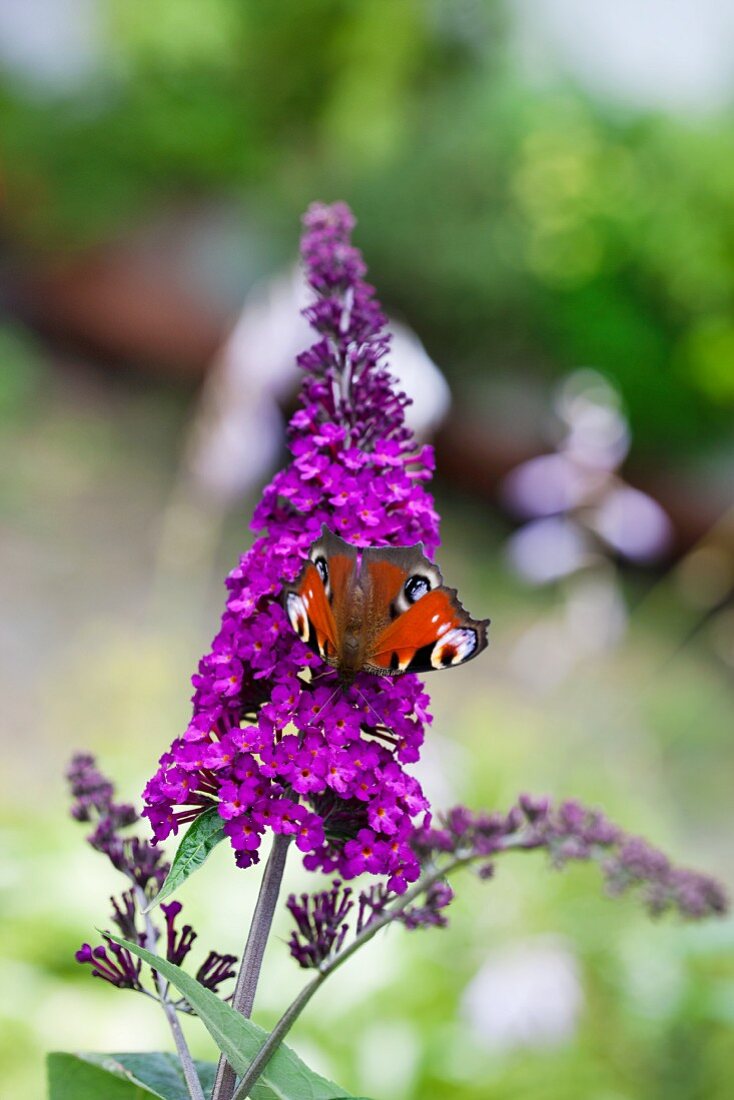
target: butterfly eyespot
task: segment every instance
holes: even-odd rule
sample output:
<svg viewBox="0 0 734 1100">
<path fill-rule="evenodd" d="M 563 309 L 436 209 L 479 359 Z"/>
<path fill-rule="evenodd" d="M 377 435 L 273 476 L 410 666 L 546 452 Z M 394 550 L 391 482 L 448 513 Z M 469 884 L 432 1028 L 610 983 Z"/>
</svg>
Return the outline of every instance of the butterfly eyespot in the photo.
<svg viewBox="0 0 734 1100">
<path fill-rule="evenodd" d="M 329 572 L 327 562 L 323 556 L 320 556 L 315 559 L 314 563 L 324 586 L 328 586 L 329 576 Z"/>
<path fill-rule="evenodd" d="M 431 664 L 435 669 L 445 668 L 468 660 L 476 651 L 478 643 L 478 636 L 474 629 L 467 627 L 458 627 L 444 632 L 434 647 L 431 656 Z"/>
<path fill-rule="evenodd" d="M 412 576 L 405 582 L 404 589 L 405 596 L 409 604 L 413 604 L 425 595 L 431 590 L 431 585 L 429 579 L 422 575 L 417 574 Z"/>
</svg>

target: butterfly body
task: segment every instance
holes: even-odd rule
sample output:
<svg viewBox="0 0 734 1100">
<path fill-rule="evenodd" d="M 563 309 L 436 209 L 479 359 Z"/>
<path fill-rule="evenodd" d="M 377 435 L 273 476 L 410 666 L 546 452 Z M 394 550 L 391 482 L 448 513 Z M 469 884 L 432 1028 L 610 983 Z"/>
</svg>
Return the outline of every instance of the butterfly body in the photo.
<svg viewBox="0 0 734 1100">
<path fill-rule="evenodd" d="M 439 568 L 426 557 L 421 544 L 405 547 L 356 547 L 338 537 L 324 525 L 321 536 L 310 548 L 309 557 L 296 581 L 284 587 L 284 605 L 292 628 L 327 664 L 336 668 L 343 683 L 350 683 L 361 670 L 380 676 L 396 676 L 408 671 L 424 672 L 460 664 L 477 655 L 487 645 L 487 620 L 473 620 L 459 603 L 455 590 L 444 587 Z"/>
</svg>

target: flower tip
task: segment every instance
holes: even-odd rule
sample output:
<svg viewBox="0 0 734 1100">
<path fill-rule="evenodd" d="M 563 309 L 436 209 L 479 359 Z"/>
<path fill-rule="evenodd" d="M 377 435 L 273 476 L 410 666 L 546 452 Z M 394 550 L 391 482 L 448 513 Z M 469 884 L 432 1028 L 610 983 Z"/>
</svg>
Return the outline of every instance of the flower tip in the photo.
<svg viewBox="0 0 734 1100">
<path fill-rule="evenodd" d="M 173 901 L 169 903 L 161 903 L 160 907 L 167 919 L 174 920 L 181 911 L 183 907 L 181 902 Z"/>
<path fill-rule="evenodd" d="M 337 201 L 331 204 L 317 201 L 310 204 L 302 219 L 305 227 L 310 230 L 323 230 L 332 229 L 344 234 L 350 233 L 356 225 L 356 219 L 348 204 L 343 201 Z"/>
</svg>

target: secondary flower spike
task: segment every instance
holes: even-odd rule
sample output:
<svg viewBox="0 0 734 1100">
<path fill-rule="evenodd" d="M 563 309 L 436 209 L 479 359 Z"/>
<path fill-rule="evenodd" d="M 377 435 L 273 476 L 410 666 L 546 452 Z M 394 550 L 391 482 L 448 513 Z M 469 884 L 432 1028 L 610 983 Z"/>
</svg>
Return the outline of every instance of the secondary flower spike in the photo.
<svg viewBox="0 0 734 1100">
<path fill-rule="evenodd" d="M 384 319 L 359 252 L 350 242 L 354 219 L 345 204 L 314 205 L 307 211 L 301 252 L 314 302 L 305 312 L 317 340 L 298 360 L 304 374 L 300 405 L 289 427 L 290 464 L 266 487 L 251 526 L 262 534 L 227 579 L 227 602 L 219 632 L 194 677 L 193 717 L 186 730 L 161 759 L 159 769 L 145 789 L 146 811 L 157 839 L 162 840 L 216 802 L 240 867 L 255 863 L 266 829 L 293 836 L 307 867 L 351 878 L 365 870 L 387 878 L 392 890 L 401 891 L 418 876 L 419 864 L 408 838 L 430 807 L 417 781 L 404 768 L 418 759 L 426 725 L 428 697 L 413 673 L 389 680 L 359 673 L 351 686 L 336 691 L 338 679 L 292 630 L 281 604 L 283 583 L 293 583 L 323 525 L 350 543 L 374 546 L 406 546 L 421 542 L 430 556 L 438 546 L 438 518 L 426 486 L 433 469 L 432 449 L 418 446 L 404 422 L 405 395 L 397 393 L 382 361 L 388 348 Z M 310 667 L 317 679 L 303 676 Z"/>
<path fill-rule="evenodd" d="M 91 823 L 96 827 L 86 840 L 96 850 L 107 856 L 115 868 L 133 885 L 117 897 L 111 897 L 112 910 L 111 919 L 123 937 L 142 946 L 149 946 L 149 936 L 158 939 L 159 929 L 154 925 L 148 926 L 140 907 L 158 892 L 170 868 L 161 851 L 142 838 L 128 832 L 129 827 L 139 822 L 139 815 L 132 804 L 115 802 L 114 785 L 98 768 L 94 757 L 88 753 L 76 753 L 72 759 L 66 773 L 73 799 L 71 814 L 78 822 Z M 83 944 L 75 955 L 77 961 L 90 966 L 92 974 L 119 988 L 133 989 L 151 995 L 143 979 L 150 978 L 149 969 L 103 932 L 104 945 Z M 180 902 L 160 906 L 166 921 L 166 959 L 180 966 L 186 958 L 197 936 L 189 924 L 178 930 L 175 922 L 183 909 Z M 196 974 L 197 980 L 215 992 L 222 982 L 234 976 L 235 956 L 210 951 Z M 185 1000 L 180 1000 L 176 1006 L 189 1012 Z"/>
</svg>

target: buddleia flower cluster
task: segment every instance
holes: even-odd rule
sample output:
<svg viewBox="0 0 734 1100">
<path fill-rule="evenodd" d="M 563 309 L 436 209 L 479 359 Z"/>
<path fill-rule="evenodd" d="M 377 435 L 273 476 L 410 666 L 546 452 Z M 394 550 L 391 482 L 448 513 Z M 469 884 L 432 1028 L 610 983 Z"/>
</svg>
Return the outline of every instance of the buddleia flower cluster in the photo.
<svg viewBox="0 0 734 1100">
<path fill-rule="evenodd" d="M 227 578 L 227 602 L 220 628 L 194 679 L 193 714 L 188 727 L 164 755 L 143 796 L 156 840 L 161 841 L 216 804 L 240 868 L 256 863 L 267 831 L 293 837 L 307 867 L 350 879 L 365 871 L 385 878 L 393 892 L 401 892 L 419 875 L 419 863 L 409 838 L 430 808 L 419 784 L 406 767 L 418 760 L 428 715 L 428 698 L 414 674 L 389 680 L 362 674 L 347 689 L 295 635 L 279 601 L 284 582 L 293 582 L 323 524 L 358 546 L 405 545 L 422 542 L 430 555 L 438 545 L 438 518 L 426 486 L 434 468 L 431 448 L 418 447 L 404 420 L 406 402 L 383 363 L 388 348 L 385 321 L 358 250 L 350 243 L 354 220 L 345 204 L 314 205 L 307 211 L 301 252 L 314 303 L 304 310 L 317 339 L 297 360 L 304 373 L 300 405 L 289 425 L 290 464 L 267 485 L 252 521 L 253 530 L 264 532 Z"/>
</svg>

